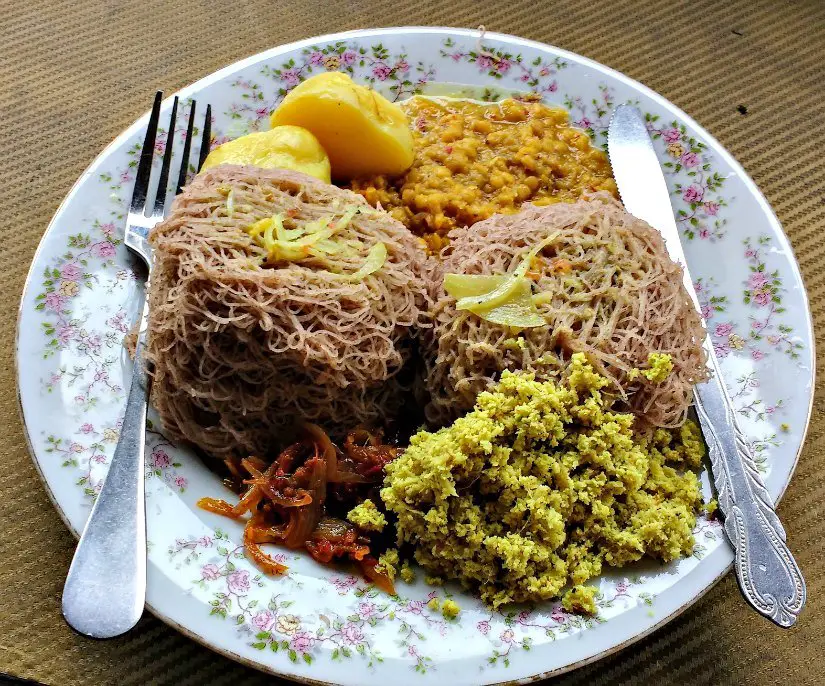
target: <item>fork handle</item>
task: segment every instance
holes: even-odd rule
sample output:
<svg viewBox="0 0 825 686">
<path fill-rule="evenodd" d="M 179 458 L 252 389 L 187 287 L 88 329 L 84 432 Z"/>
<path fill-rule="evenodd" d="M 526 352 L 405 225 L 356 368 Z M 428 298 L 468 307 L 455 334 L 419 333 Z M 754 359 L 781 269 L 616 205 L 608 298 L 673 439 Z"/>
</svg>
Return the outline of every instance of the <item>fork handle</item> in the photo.
<svg viewBox="0 0 825 686">
<path fill-rule="evenodd" d="M 143 612 L 146 588 L 146 555 L 145 478 L 144 457 L 149 379 L 142 355 L 145 339 L 148 311 L 148 298 L 144 303 L 126 409 L 120 435 L 108 473 L 88 519 L 71 564 L 63 591 L 62 612 L 68 624 L 82 634 L 96 638 L 111 638 L 125 633 L 137 623 Z"/>
</svg>

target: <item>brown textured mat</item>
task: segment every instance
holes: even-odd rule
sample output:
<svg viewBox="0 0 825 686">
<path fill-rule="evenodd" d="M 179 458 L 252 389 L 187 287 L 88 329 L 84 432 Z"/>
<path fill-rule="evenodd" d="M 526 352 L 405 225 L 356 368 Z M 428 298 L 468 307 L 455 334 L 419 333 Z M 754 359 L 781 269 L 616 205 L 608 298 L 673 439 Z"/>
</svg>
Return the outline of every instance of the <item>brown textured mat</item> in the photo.
<svg viewBox="0 0 825 686">
<path fill-rule="evenodd" d="M 0 277 L 0 420 L 3 430 L 0 470 L 0 671 L 50 684 L 250 684 L 276 681 L 211 653 L 148 616 L 129 636 L 106 643 L 75 637 L 61 621 L 58 600 L 74 543 L 46 497 L 28 455 L 14 397 L 13 339 L 16 310 L 25 275 L 41 234 L 64 194 L 94 156 L 142 111 L 156 88 L 172 91 L 238 59 L 281 43 L 327 32 L 373 26 L 432 24 L 474 27 L 478 25 L 547 42 L 586 55 L 642 81 L 694 116 L 736 156 L 770 200 L 793 243 L 809 288 L 820 350 L 825 350 L 825 180 L 822 159 L 825 141 L 821 104 L 825 79 L 825 3 L 821 0 L 671 0 L 582 2 L 578 0 L 486 2 L 462 0 L 397 0 L 392 4 L 375 0 L 309 2 L 290 0 L 220 3 L 203 0 L 72 2 L 41 0 L 0 0 L 0 243 L 4 259 Z M 821 368 L 810 433 L 794 479 L 779 510 L 808 583 L 809 603 L 797 629 L 782 633 L 745 608 L 732 575 L 726 578 L 699 603 L 665 628 L 619 654 L 557 680 L 558 684 L 821 684 L 825 679 L 825 556 L 822 545 L 825 490 L 820 475 L 825 466 L 825 369 Z"/>
</svg>

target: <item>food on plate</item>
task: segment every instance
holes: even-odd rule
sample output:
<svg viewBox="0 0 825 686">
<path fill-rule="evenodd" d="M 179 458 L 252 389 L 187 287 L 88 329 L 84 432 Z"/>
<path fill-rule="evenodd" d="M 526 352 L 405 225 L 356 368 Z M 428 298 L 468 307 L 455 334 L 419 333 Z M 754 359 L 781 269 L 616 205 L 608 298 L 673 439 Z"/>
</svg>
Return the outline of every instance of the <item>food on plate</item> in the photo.
<svg viewBox="0 0 825 686">
<path fill-rule="evenodd" d="M 446 294 L 455 299 L 455 308 L 460 311 L 466 310 L 489 322 L 505 326 L 510 329 L 521 329 L 547 326 L 547 322 L 538 310 L 532 291 L 532 280 L 536 274 L 535 269 L 539 252 L 553 243 L 559 234 L 553 233 L 529 250 L 520 260 L 517 266 L 506 274 L 494 275 L 446 273 L 443 278 L 443 286 Z"/>
<path fill-rule="evenodd" d="M 633 415 L 613 410 L 609 381 L 595 372 L 583 352 L 575 353 L 560 382 L 538 381 L 532 373 L 504 371 L 500 382 L 478 396 L 474 410 L 434 433 L 423 431 L 412 437 L 409 447 L 387 465 L 381 501 L 396 519 L 397 544 L 413 546 L 415 559 L 429 574 L 459 581 L 493 607 L 512 602 L 535 602 L 563 595 L 565 607 L 593 613 L 596 588 L 581 585 L 607 567 L 622 567 L 647 555 L 666 562 L 691 554 L 694 542 L 692 532 L 702 501 L 697 473 L 705 449 L 697 426 L 688 421 L 680 429 L 635 433 Z"/>
<path fill-rule="evenodd" d="M 452 620 L 456 618 L 460 612 L 460 606 L 452 600 L 447 597 L 442 604 L 437 597 L 432 597 L 427 603 L 427 607 L 434 612 L 438 612 L 440 610 L 444 619 Z"/>
<path fill-rule="evenodd" d="M 595 589 L 590 586 L 578 585 L 565 592 L 562 598 L 562 607 L 569 612 L 593 615 L 597 613 L 596 596 Z"/>
<path fill-rule="evenodd" d="M 204 170 L 223 164 L 249 165 L 270 169 L 279 168 L 302 172 L 326 182 L 330 183 L 330 162 L 325 151 L 315 136 L 306 129 L 296 126 L 279 126 L 267 131 L 251 133 L 222 144 L 210 152 L 202 166 Z"/>
<path fill-rule="evenodd" d="M 641 376 L 645 377 L 648 381 L 656 383 L 662 383 L 669 377 L 673 370 L 673 361 L 670 355 L 659 353 L 649 353 L 647 361 L 647 368 L 637 368 L 631 369 L 628 375 L 629 380 L 635 380 Z"/>
<path fill-rule="evenodd" d="M 401 408 L 413 376 L 404 370 L 413 353 L 412 333 L 426 324 L 426 298 L 423 275 L 427 259 L 414 236 L 385 213 L 374 210 L 358 195 L 294 171 L 262 169 L 250 166 L 221 165 L 202 173 L 176 198 L 169 216 L 150 233 L 155 259 L 149 294 L 151 308 L 147 356 L 154 366 L 153 401 L 170 437 L 189 441 L 212 456 L 267 455 L 288 442 L 292 429 L 301 422 L 316 421 L 340 439 L 353 425 L 386 423 Z"/>
<path fill-rule="evenodd" d="M 646 556 L 667 562 L 692 553 L 696 515 L 704 508 L 697 473 L 705 452 L 698 426 L 690 420 L 678 429 L 638 432 L 634 415 L 617 411 L 609 381 L 594 370 L 583 353 L 575 353 L 560 382 L 538 380 L 533 373 L 504 371 L 500 381 L 479 396 L 473 410 L 450 425 L 434 432 L 422 430 L 413 436 L 407 448 L 384 443 L 381 433 L 360 429 L 350 431 L 339 449 L 319 426 L 305 424 L 300 440 L 270 461 L 255 457 L 225 460 L 240 500 L 236 505 L 209 497 L 199 500 L 200 508 L 245 521 L 244 543 L 248 556 L 265 572 L 278 575 L 287 569 L 260 547 L 266 543 L 306 549 L 320 563 L 346 559 L 358 564 L 366 578 L 393 594 L 395 581 L 414 582 L 411 557 L 426 570 L 428 584 L 456 580 L 493 607 L 516 602 L 536 602 L 560 597 L 567 610 L 594 614 L 597 588 L 584 584 L 608 567 L 623 567 Z M 461 608 L 445 604 L 441 609 L 447 619 L 455 617 Z"/>
<path fill-rule="evenodd" d="M 333 178 L 343 179 L 380 174 L 401 174 L 413 163 L 413 139 L 406 116 L 401 108 L 370 88 L 354 83 L 348 75 L 337 72 L 325 72 L 307 79 L 290 91 L 283 101 L 271 114 L 271 126 L 294 125 L 306 128 L 315 135 L 330 157 Z"/>
<path fill-rule="evenodd" d="M 372 500 L 367 499 L 359 505 L 352 509 L 347 515 L 347 519 L 361 530 L 370 531 L 381 532 L 387 524 L 386 516 L 376 507 Z"/>
<path fill-rule="evenodd" d="M 445 619 L 455 619 L 459 615 L 460 611 L 460 606 L 454 600 L 447 598 L 443 603 L 441 607 L 442 615 Z"/>
<path fill-rule="evenodd" d="M 376 570 L 378 560 L 370 553 L 370 540 L 342 517 L 352 505 L 365 495 L 376 491 L 383 477 L 383 466 L 397 455 L 398 449 L 383 443 L 381 435 L 363 430 L 355 430 L 348 433 L 341 449 L 335 446 L 320 427 L 308 424 L 303 427 L 300 440 L 282 451 L 274 461 L 267 462 L 257 457 L 225 460 L 234 489 L 241 497 L 235 506 L 221 499 L 203 498 L 197 504 L 203 509 L 235 519 L 245 518 L 243 541 L 247 555 L 264 571 L 271 574 L 283 574 L 288 568 L 262 550 L 261 544 L 274 543 L 293 549 L 304 548 L 317 562 L 328 563 L 335 559 L 347 559 L 357 563 L 367 577 L 389 593 L 394 593 L 391 577 Z"/>
<path fill-rule="evenodd" d="M 702 322 L 682 284 L 682 269 L 668 257 L 661 235 L 644 222 L 633 217 L 609 194 L 601 193 L 574 203 L 556 203 L 543 207 L 528 205 L 518 214 L 497 215 L 467 228 L 453 230 L 440 263 L 429 272 L 433 327 L 422 331 L 422 353 L 426 370 L 423 376 L 428 393 L 427 418 L 436 424 L 452 421 L 473 406 L 479 393 L 491 386 L 505 370 L 533 371 L 540 380 L 561 379 L 575 352 L 584 352 L 599 373 L 610 381 L 608 392 L 616 395 L 622 405 L 653 426 L 675 427 L 683 422 L 692 399 L 692 386 L 706 378 L 705 354 L 700 345 L 704 335 Z"/>
<path fill-rule="evenodd" d="M 268 543 L 307 551 L 318 562 L 348 561 L 385 592 L 414 581 L 413 559 L 425 569 L 427 583 L 459 582 L 491 606 L 558 599 L 569 612 L 596 613 L 596 588 L 585 583 L 609 567 L 622 567 L 647 556 L 666 562 L 692 553 L 694 523 L 703 506 L 696 472 L 705 451 L 697 425 L 686 420 L 693 384 L 706 378 L 702 323 L 682 284 L 682 269 L 669 259 L 660 233 L 622 209 L 605 154 L 569 124 L 567 112 L 532 101 L 479 102 L 415 97 L 400 107 L 342 74 L 325 72 L 294 87 L 271 117 L 273 130 L 239 138 L 211 152 L 204 170 L 174 202 L 171 215 L 150 233 L 155 252 L 147 357 L 154 366 L 153 401 L 169 434 L 223 460 L 239 502 L 202 498 L 200 507 L 244 522 L 243 542 L 248 556 L 266 573 L 283 574 L 287 567 L 262 547 Z M 428 608 L 452 620 L 461 612 L 457 602 L 432 598 Z M 411 428 L 420 407 L 430 427 Z M 330 175 L 358 192 L 329 185 Z"/>
<path fill-rule="evenodd" d="M 414 97 L 401 105 L 412 126 L 415 158 L 408 172 L 398 176 L 387 173 L 370 178 L 353 180 L 351 187 L 366 197 L 370 204 L 383 207 L 415 233 L 426 238 L 432 252 L 438 252 L 444 243 L 444 238 L 454 228 L 472 225 L 497 213 L 514 213 L 525 201 L 539 204 L 575 200 L 584 194 L 603 190 L 615 195 L 617 191 L 606 154 L 592 145 L 586 133 L 571 126 L 566 110 L 536 102 L 525 102 L 509 99 L 494 103 L 438 98 Z"/>
</svg>

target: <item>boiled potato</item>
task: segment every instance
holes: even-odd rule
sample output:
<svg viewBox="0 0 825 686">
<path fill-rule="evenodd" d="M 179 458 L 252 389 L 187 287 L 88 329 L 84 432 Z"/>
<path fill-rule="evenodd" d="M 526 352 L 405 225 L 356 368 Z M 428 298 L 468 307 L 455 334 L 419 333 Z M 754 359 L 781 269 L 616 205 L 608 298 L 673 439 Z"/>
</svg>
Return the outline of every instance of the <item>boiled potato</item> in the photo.
<svg viewBox="0 0 825 686">
<path fill-rule="evenodd" d="M 306 128 L 316 136 L 329 155 L 333 177 L 337 179 L 348 179 L 379 174 L 399 174 L 409 168 L 413 160 L 413 141 L 407 118 L 401 108 L 371 89 L 354 83 L 348 75 L 336 72 L 325 72 L 308 79 L 292 90 L 271 116 L 272 126 L 295 125 Z"/>
<path fill-rule="evenodd" d="M 308 130 L 295 126 L 278 126 L 267 131 L 248 134 L 223 144 L 211 152 L 206 159 L 202 170 L 222 164 L 244 164 L 267 168 L 283 168 L 305 173 L 329 183 L 331 179 L 330 172 L 330 160 L 316 137 Z"/>
</svg>

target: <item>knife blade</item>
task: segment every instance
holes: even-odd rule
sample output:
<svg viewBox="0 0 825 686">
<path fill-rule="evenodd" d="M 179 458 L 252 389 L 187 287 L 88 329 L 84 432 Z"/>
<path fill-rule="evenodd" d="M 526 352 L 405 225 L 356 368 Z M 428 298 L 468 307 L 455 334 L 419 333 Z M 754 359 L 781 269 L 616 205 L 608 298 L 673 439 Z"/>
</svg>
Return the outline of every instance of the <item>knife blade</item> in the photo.
<svg viewBox="0 0 825 686">
<path fill-rule="evenodd" d="M 710 378 L 694 387 L 695 408 L 707 445 L 720 510 L 724 517 L 724 530 L 735 551 L 734 569 L 743 595 L 755 609 L 781 627 L 790 627 L 795 623 L 806 601 L 806 585 L 800 570 L 786 543 L 785 532 L 775 512 L 772 500 L 762 481 L 749 444 L 738 424 L 709 336 L 705 335 L 702 345 L 707 354 Z M 629 105 L 620 105 L 615 110 L 608 129 L 608 151 L 619 193 L 627 211 L 648 223 L 662 234 L 670 257 L 682 265 L 685 287 L 696 308 L 700 311 L 698 300 L 688 269 L 665 178 L 644 119 L 638 109 Z"/>
</svg>

